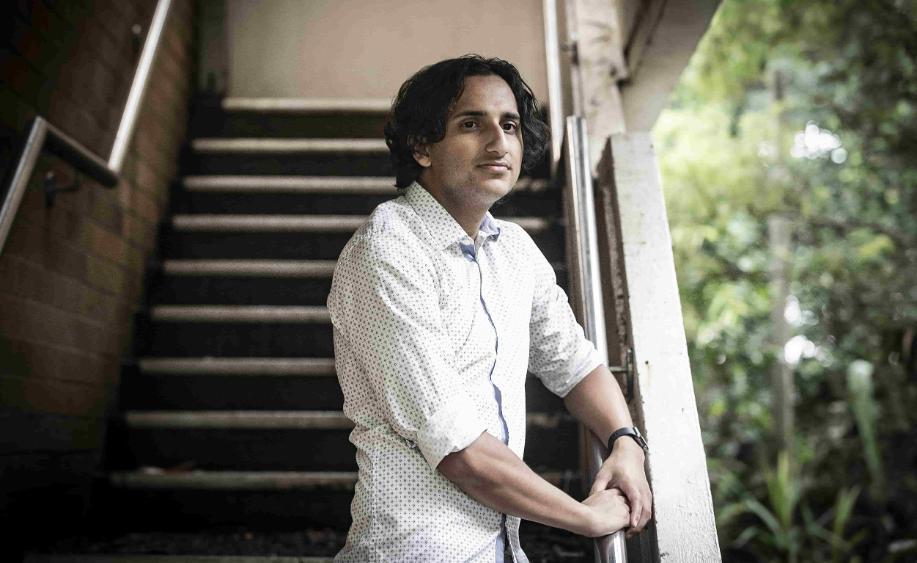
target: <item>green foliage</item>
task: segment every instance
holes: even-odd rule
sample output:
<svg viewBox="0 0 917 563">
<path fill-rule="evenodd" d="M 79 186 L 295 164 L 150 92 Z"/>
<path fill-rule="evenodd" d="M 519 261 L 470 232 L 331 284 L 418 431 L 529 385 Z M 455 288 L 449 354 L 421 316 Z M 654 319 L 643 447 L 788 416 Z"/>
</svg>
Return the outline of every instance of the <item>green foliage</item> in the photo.
<svg viewBox="0 0 917 563">
<path fill-rule="evenodd" d="M 917 313 L 917 91 L 917 1 L 725 0 L 654 132 L 666 196 L 690 353 L 725 559 L 830 561 L 893 560 L 898 547 L 917 537 Z M 767 221 L 774 213 L 792 220 L 793 238 L 789 267 L 790 321 L 798 358 L 793 358 L 797 440 L 787 460 L 775 453 L 769 372 L 785 351 L 772 345 Z"/>
</svg>

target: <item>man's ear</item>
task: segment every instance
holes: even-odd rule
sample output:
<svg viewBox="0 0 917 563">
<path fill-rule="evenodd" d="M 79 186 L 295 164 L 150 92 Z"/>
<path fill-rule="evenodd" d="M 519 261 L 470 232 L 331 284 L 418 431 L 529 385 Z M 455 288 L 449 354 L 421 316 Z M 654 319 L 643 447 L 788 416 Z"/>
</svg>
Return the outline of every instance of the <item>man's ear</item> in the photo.
<svg viewBox="0 0 917 563">
<path fill-rule="evenodd" d="M 429 168 L 432 163 L 429 153 L 429 149 L 428 145 L 424 144 L 419 144 L 414 147 L 413 155 L 415 160 L 421 167 L 425 168 Z"/>
</svg>

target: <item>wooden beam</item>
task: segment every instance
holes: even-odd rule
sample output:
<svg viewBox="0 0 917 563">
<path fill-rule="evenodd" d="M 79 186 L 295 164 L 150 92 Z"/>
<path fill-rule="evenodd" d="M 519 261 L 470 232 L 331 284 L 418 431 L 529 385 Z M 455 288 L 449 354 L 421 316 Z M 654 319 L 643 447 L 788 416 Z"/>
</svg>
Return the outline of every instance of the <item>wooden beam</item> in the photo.
<svg viewBox="0 0 917 563">
<path fill-rule="evenodd" d="M 720 561 L 720 556 L 708 476 L 692 381 L 666 212 L 651 137 L 647 132 L 612 135 L 602 152 L 597 189 L 601 200 L 612 205 L 599 205 L 598 212 L 608 214 L 600 224 L 618 230 L 610 240 L 619 247 L 619 256 L 613 256 L 612 267 L 623 267 L 627 286 L 622 295 L 627 311 L 628 332 L 635 355 L 636 371 L 632 408 L 649 442 L 648 472 L 653 490 L 655 527 L 636 545 L 628 545 L 629 560 L 671 562 Z"/>
<path fill-rule="evenodd" d="M 629 36 L 625 52 L 629 68 L 629 79 L 622 83 L 620 92 L 627 131 L 650 131 L 662 110 L 666 107 L 669 95 L 676 85 L 682 72 L 687 65 L 700 39 L 706 31 L 719 4 L 719 0 L 650 0 L 639 14 L 635 28 Z"/>
<path fill-rule="evenodd" d="M 611 135 L 626 130 L 621 96 L 618 87 L 619 81 L 628 76 L 628 68 L 624 56 L 623 34 L 620 25 L 620 16 L 617 0 L 569 0 L 567 4 L 568 12 L 567 17 L 568 37 L 574 48 L 573 53 L 574 111 L 586 119 L 588 126 L 590 161 L 594 166 L 597 162 L 604 140 Z"/>
</svg>

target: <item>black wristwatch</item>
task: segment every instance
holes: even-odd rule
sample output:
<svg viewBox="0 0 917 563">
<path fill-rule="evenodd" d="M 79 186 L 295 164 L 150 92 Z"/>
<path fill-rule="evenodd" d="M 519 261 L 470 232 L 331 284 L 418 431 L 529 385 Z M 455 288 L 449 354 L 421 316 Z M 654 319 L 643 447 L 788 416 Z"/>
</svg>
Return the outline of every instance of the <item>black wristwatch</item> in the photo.
<svg viewBox="0 0 917 563">
<path fill-rule="evenodd" d="M 636 427 L 622 427 L 611 434 L 607 443 L 609 455 L 611 452 L 615 441 L 622 436 L 627 436 L 631 438 L 642 448 L 645 453 L 648 453 L 648 444 L 644 438 Z"/>
</svg>

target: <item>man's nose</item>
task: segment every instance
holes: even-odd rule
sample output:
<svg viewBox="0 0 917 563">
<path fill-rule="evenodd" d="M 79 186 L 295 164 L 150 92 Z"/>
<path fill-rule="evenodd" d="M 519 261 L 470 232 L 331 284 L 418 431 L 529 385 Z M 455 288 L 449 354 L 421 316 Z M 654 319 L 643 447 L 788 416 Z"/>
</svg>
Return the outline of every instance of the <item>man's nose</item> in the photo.
<svg viewBox="0 0 917 563">
<path fill-rule="evenodd" d="M 487 128 L 487 142 L 485 149 L 489 152 L 501 155 L 501 156 L 507 152 L 507 143 L 506 134 L 502 128 L 502 124 L 498 123 L 491 123 Z"/>
</svg>

